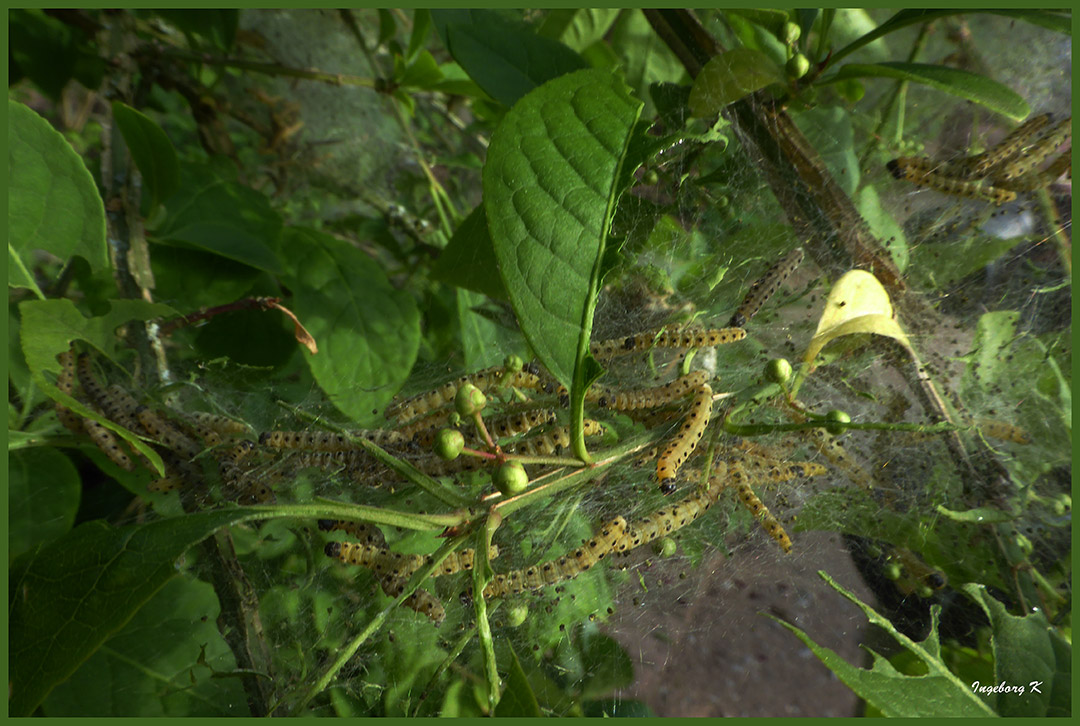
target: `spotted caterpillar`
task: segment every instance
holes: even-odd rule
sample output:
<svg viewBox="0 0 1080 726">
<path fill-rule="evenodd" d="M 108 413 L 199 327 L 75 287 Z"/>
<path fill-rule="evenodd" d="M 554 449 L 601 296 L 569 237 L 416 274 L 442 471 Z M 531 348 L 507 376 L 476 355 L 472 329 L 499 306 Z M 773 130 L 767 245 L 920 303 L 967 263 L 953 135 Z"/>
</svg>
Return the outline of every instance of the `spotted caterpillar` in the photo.
<svg viewBox="0 0 1080 726">
<path fill-rule="evenodd" d="M 999 142 L 984 153 L 964 159 L 955 165 L 959 171 L 968 173 L 974 177 L 985 177 L 996 167 L 1001 165 L 1020 153 L 1028 142 L 1048 125 L 1051 119 L 1051 115 L 1047 113 L 1032 118 L 1016 128 Z"/>
<path fill-rule="evenodd" d="M 57 355 L 57 359 L 61 366 L 61 370 L 57 377 L 56 386 L 62 392 L 74 398 L 75 392 L 75 356 L 73 350 L 67 350 Z M 79 433 L 84 430 L 82 418 L 57 401 L 55 406 L 59 420 L 66 428 L 74 433 Z"/>
<path fill-rule="evenodd" d="M 343 434 L 327 431 L 300 432 L 296 431 L 270 431 L 260 434 L 259 443 L 270 448 L 303 450 L 329 452 L 365 451 L 360 445 Z M 412 437 L 396 431 L 376 429 L 349 432 L 352 437 L 361 438 L 381 446 L 404 447 L 412 443 Z"/>
<path fill-rule="evenodd" d="M 698 389 L 709 380 L 710 375 L 707 371 L 698 370 L 662 386 L 652 388 L 628 391 L 609 391 L 597 401 L 597 405 L 621 411 L 628 411 L 644 408 L 653 408 L 671 403 Z"/>
<path fill-rule="evenodd" d="M 373 544 L 374 536 L 367 533 L 364 538 L 368 542 L 327 542 L 324 553 L 349 565 L 359 565 L 371 570 L 378 576 L 385 576 L 406 578 L 421 567 L 429 563 L 431 558 L 420 555 L 405 555 L 391 551 L 382 544 Z M 472 569 L 475 559 L 475 552 L 471 548 L 449 554 L 439 565 L 436 575 L 448 575 Z M 498 546 L 492 545 L 489 551 L 489 559 L 496 559 L 499 554 Z"/>
<path fill-rule="evenodd" d="M 736 485 L 737 496 L 743 504 L 760 523 L 765 530 L 780 546 L 785 553 L 790 553 L 792 546 L 792 542 L 780 523 L 769 511 L 753 491 L 748 483 L 743 482 Z"/>
<path fill-rule="evenodd" d="M 657 477 L 662 492 L 666 494 L 675 490 L 675 479 L 681 466 L 695 449 L 710 421 L 713 391 L 708 384 L 702 384 L 696 391 L 692 407 L 686 418 L 673 439 L 659 456 L 657 463 Z"/>
<path fill-rule="evenodd" d="M 575 577 L 589 569 L 612 552 L 625 533 L 627 526 L 626 520 L 620 516 L 604 525 L 598 534 L 571 553 L 553 561 L 504 574 L 499 574 L 484 588 L 483 597 L 488 598 L 507 596 L 556 584 Z"/>
<path fill-rule="evenodd" d="M 616 552 L 624 553 L 676 531 L 696 520 L 716 502 L 720 493 L 724 488 L 722 463 L 716 470 L 716 475 L 710 478 L 708 489 L 697 488 L 694 493 L 669 507 L 662 508 L 650 515 L 629 525 L 623 537 L 616 544 Z"/>
<path fill-rule="evenodd" d="M 731 328 L 743 328 L 764 305 L 779 289 L 782 284 L 802 262 L 804 255 L 802 248 L 795 248 L 779 261 L 772 266 L 751 286 L 744 299 L 733 314 L 728 324 Z"/>
<path fill-rule="evenodd" d="M 386 418 L 395 418 L 399 424 L 408 422 L 423 414 L 452 402 L 460 388 L 469 383 L 486 392 L 501 384 L 517 388 L 539 389 L 543 386 L 539 376 L 526 371 L 508 372 L 502 366 L 489 368 L 473 374 L 462 376 L 433 390 L 393 404 L 386 411 Z"/>
<path fill-rule="evenodd" d="M 557 455 L 570 446 L 570 434 L 568 426 L 558 426 L 542 434 L 526 438 L 509 447 L 514 453 L 531 456 L 548 456 Z M 603 427 L 599 422 L 589 419 L 584 419 L 583 426 L 585 436 L 596 436 L 603 434 Z"/>
<path fill-rule="evenodd" d="M 536 409 L 527 411 L 511 414 L 494 419 L 490 422 L 485 424 L 490 434 L 496 438 L 503 438 L 525 434 L 536 427 L 550 422 L 555 419 L 555 412 L 550 409 Z"/>
<path fill-rule="evenodd" d="M 666 329 L 620 338 L 605 340 L 591 344 L 590 351 L 595 358 L 602 359 L 657 348 L 703 348 L 736 342 L 746 338 L 746 331 L 736 326 L 722 329 L 696 330 L 676 330 Z"/>
<path fill-rule="evenodd" d="M 924 186 L 950 195 L 993 202 L 998 205 L 1017 199 L 1016 192 L 979 180 L 972 180 L 946 175 L 941 165 L 929 159 L 912 157 L 901 157 L 888 162 L 887 168 L 896 179 L 907 181 L 917 185 Z"/>
<path fill-rule="evenodd" d="M 1064 119 L 1056 125 L 1029 147 L 1018 149 L 1013 158 L 1008 161 L 1002 166 L 1001 171 L 994 175 L 995 180 L 1003 183 L 1011 181 L 1026 174 L 1036 168 L 1048 158 L 1062 145 L 1071 141 L 1071 116 Z"/>
</svg>

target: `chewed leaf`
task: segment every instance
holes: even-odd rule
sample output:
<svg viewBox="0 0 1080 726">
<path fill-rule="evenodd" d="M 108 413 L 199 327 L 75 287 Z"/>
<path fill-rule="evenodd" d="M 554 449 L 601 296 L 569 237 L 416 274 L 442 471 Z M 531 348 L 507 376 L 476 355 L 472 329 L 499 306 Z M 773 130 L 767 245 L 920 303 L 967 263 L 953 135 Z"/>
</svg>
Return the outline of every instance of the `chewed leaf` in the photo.
<svg viewBox="0 0 1080 726">
<path fill-rule="evenodd" d="M 689 104 L 693 116 L 704 117 L 713 115 L 726 106 L 770 84 L 784 82 L 784 72 L 766 55 L 760 51 L 744 48 L 723 53 L 711 59 L 704 67 L 694 82 L 690 95 Z"/>
<path fill-rule="evenodd" d="M 859 333 L 870 333 L 894 338 L 906 347 L 911 347 L 908 338 L 894 317 L 892 305 L 885 289 L 873 274 L 862 270 L 852 270 L 840 278 L 831 290 L 816 332 L 811 341 L 804 356 L 804 363 L 812 364 L 820 352 L 828 343 L 841 336 Z"/>
</svg>

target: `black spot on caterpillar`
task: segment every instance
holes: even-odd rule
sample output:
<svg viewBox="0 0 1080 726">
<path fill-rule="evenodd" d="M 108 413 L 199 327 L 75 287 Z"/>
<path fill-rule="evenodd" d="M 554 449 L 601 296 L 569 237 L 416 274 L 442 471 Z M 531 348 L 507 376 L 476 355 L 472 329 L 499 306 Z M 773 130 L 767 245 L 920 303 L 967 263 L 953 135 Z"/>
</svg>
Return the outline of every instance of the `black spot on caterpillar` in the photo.
<svg viewBox="0 0 1080 726">
<path fill-rule="evenodd" d="M 249 430 L 248 426 L 243 423 L 224 416 L 205 412 L 196 412 L 189 414 L 190 419 L 198 425 L 215 432 L 224 437 L 247 434 Z"/>
<path fill-rule="evenodd" d="M 297 431 L 270 431 L 260 434 L 259 444 L 278 449 L 293 449 L 328 452 L 364 451 L 360 444 L 350 440 L 347 436 L 334 432 L 324 431 L 301 432 Z M 353 437 L 362 438 L 381 446 L 402 448 L 412 443 L 412 437 L 396 431 L 376 429 L 349 432 Z"/>
<path fill-rule="evenodd" d="M 933 189 L 950 195 L 992 202 L 999 205 L 1016 199 L 1017 193 L 980 180 L 972 180 L 946 175 L 943 166 L 929 159 L 912 157 L 901 157 L 888 162 L 887 168 L 895 178 Z"/>
<path fill-rule="evenodd" d="M 598 406 L 624 411 L 662 406 L 677 400 L 706 384 L 709 379 L 710 375 L 707 371 L 698 370 L 660 387 L 628 391 L 609 391 L 597 401 Z"/>
<path fill-rule="evenodd" d="M 1054 182 L 1063 174 L 1068 174 L 1071 178 L 1071 154 L 1066 152 L 1053 161 L 1045 170 L 1031 172 L 1012 180 L 997 182 L 1003 188 L 1018 192 L 1029 192 L 1048 186 Z"/>
<path fill-rule="evenodd" d="M 736 326 L 722 329 L 689 330 L 665 329 L 643 333 L 631 336 L 605 340 L 591 344 L 590 351 L 595 358 L 602 359 L 657 348 L 700 348 L 732 343 L 746 338 L 746 331 Z"/>
<path fill-rule="evenodd" d="M 326 555 L 350 565 L 359 565 L 371 570 L 378 576 L 407 577 L 424 565 L 424 557 L 420 555 L 407 555 L 391 551 L 383 547 L 346 541 L 342 542 L 332 541 L 326 543 L 324 550 Z"/>
<path fill-rule="evenodd" d="M 559 455 L 562 451 L 570 446 L 570 428 L 566 426 L 559 426 L 541 434 L 528 437 L 506 448 L 516 453 L 531 456 L 546 456 Z M 583 426 L 585 436 L 596 436 L 603 434 L 603 426 L 598 422 L 591 419 L 584 419 Z"/>
<path fill-rule="evenodd" d="M 686 418 L 673 439 L 666 447 L 657 462 L 657 477 L 662 492 L 666 494 L 674 491 L 674 485 L 679 469 L 696 447 L 702 436 L 710 420 L 712 404 L 712 388 L 707 384 L 702 384 L 696 391 L 694 401 Z"/>
<path fill-rule="evenodd" d="M 550 409 L 535 409 L 496 418 L 485 424 L 490 434 L 497 439 L 525 434 L 537 426 L 549 423 L 555 419 L 555 412 Z"/>
<path fill-rule="evenodd" d="M 487 392 L 496 387 L 501 386 L 539 390 L 542 384 L 539 376 L 525 371 L 509 372 L 500 366 L 486 369 L 473 374 L 462 376 L 431 391 L 401 401 L 390 406 L 386 411 L 386 418 L 396 418 L 399 424 L 405 423 L 423 414 L 453 402 L 459 388 L 470 382 L 482 391 Z"/>
<path fill-rule="evenodd" d="M 421 588 L 417 590 L 402 602 L 402 605 L 428 617 L 437 628 L 445 618 L 445 610 L 441 602 L 429 592 Z M 379 581 L 384 593 L 389 596 L 396 599 L 404 590 L 407 583 L 407 578 L 388 576 L 382 577 Z"/>
<path fill-rule="evenodd" d="M 815 462 L 796 462 L 778 461 L 753 454 L 745 454 L 738 457 L 732 457 L 727 460 L 731 477 L 738 483 L 745 481 L 750 484 L 759 483 L 778 483 L 801 477 L 812 477 L 824 474 L 828 471 L 824 466 Z"/>
<path fill-rule="evenodd" d="M 604 525 L 594 537 L 573 552 L 556 560 L 504 574 L 499 574 L 484 588 L 483 597 L 488 598 L 510 595 L 537 589 L 573 578 L 589 569 L 612 552 L 625 533 L 627 526 L 626 520 L 620 516 Z"/>
<path fill-rule="evenodd" d="M 116 423 L 135 431 L 139 429 L 132 416 L 130 403 L 132 399 L 121 388 L 114 386 L 107 390 L 97 379 L 92 368 L 92 360 L 89 354 L 84 353 L 78 356 L 76 370 L 79 383 L 93 405 L 102 411 L 105 416 Z"/>
<path fill-rule="evenodd" d="M 804 255 L 802 248 L 795 248 L 779 261 L 766 270 L 764 274 L 751 286 L 742 302 L 733 314 L 728 324 L 729 327 L 741 328 L 747 324 L 753 317 L 778 290 L 782 284 L 802 262 Z"/>
</svg>

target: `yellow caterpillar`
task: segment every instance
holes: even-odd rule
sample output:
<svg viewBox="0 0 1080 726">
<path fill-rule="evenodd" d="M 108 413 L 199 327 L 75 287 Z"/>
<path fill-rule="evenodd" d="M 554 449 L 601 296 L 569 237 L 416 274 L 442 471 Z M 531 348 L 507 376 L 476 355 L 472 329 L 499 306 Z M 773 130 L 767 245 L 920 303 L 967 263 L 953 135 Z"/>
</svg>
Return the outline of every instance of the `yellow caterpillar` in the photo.
<svg viewBox="0 0 1080 726">
<path fill-rule="evenodd" d="M 98 421 L 85 417 L 82 422 L 88 435 L 109 459 L 118 466 L 126 471 L 134 471 L 134 463 L 120 445 L 113 433 Z"/>
<path fill-rule="evenodd" d="M 291 431 L 270 431 L 260 434 L 259 443 L 270 448 L 283 449 L 293 449 L 328 452 L 365 451 L 362 447 L 345 435 L 328 431 L 313 431 L 309 432 Z M 412 437 L 396 431 L 376 429 L 377 430 L 362 430 L 349 432 L 353 437 L 365 439 L 381 446 L 391 446 L 404 447 L 412 442 Z"/>
<path fill-rule="evenodd" d="M 482 595 L 486 598 L 500 597 L 537 589 L 573 578 L 589 569 L 612 552 L 617 544 L 624 536 L 627 526 L 626 520 L 620 516 L 603 526 L 598 534 L 571 553 L 553 561 L 504 574 L 498 574 L 485 588 Z"/>
<path fill-rule="evenodd" d="M 558 426 L 542 434 L 526 438 L 509 447 L 514 453 L 531 456 L 548 456 L 557 455 L 570 446 L 570 432 L 568 426 Z M 584 436 L 596 436 L 603 434 L 603 426 L 598 422 L 591 419 L 584 419 L 583 424 Z"/>
<path fill-rule="evenodd" d="M 710 420 L 713 394 L 711 387 L 707 384 L 703 384 L 697 389 L 691 409 L 675 436 L 660 455 L 657 462 L 657 477 L 662 492 L 666 494 L 675 490 L 675 478 L 679 469 L 696 447 L 702 436 Z"/>
<path fill-rule="evenodd" d="M 652 408 L 664 405 L 677 400 L 706 384 L 711 375 L 706 371 L 700 369 L 667 384 L 657 387 L 645 389 L 626 391 L 612 391 L 601 397 L 596 403 L 601 407 L 606 407 L 621 411 L 627 411 L 644 408 Z"/>
<path fill-rule="evenodd" d="M 779 289 L 782 284 L 794 271 L 801 263 L 805 255 L 801 248 L 795 248 L 779 261 L 773 265 L 751 286 L 744 299 L 733 314 L 728 324 L 732 328 L 742 328 L 764 305 Z"/>
<path fill-rule="evenodd" d="M 1016 156 L 1030 140 L 1049 124 L 1052 114 L 1046 113 L 1032 118 L 1020 125 L 995 145 L 983 153 L 962 160 L 955 166 L 975 177 L 984 177 L 991 173 L 994 168 L 999 166 Z"/>
<path fill-rule="evenodd" d="M 780 523 L 769 511 L 753 491 L 748 483 L 742 482 L 735 487 L 741 502 L 761 524 L 765 530 L 780 546 L 785 553 L 790 553 L 792 546 L 792 542 Z"/>
<path fill-rule="evenodd" d="M 496 439 L 525 434 L 536 427 L 550 422 L 555 419 L 555 412 L 550 409 L 536 409 L 499 417 L 485 424 L 490 434 Z"/>
<path fill-rule="evenodd" d="M 739 341 L 746 337 L 746 331 L 738 327 L 731 327 L 720 329 L 698 330 L 683 330 L 663 329 L 620 338 L 605 340 L 591 344 L 590 351 L 595 358 L 603 359 L 655 348 L 672 348 L 676 349 L 712 347 Z"/>
<path fill-rule="evenodd" d="M 615 551 L 624 553 L 674 532 L 693 522 L 708 510 L 716 501 L 725 486 L 723 479 L 724 468 L 721 463 L 716 469 L 716 475 L 710 478 L 708 489 L 697 488 L 692 494 L 669 507 L 662 508 L 650 515 L 629 525 L 624 535 L 616 544 Z"/>
<path fill-rule="evenodd" d="M 1008 182 L 1024 175 L 1036 168 L 1048 158 L 1062 145 L 1071 141 L 1071 116 L 1064 119 L 1056 125 L 1029 147 L 1021 149 L 1016 153 L 1014 158 L 1004 164 L 999 172 L 994 174 L 994 180 L 1002 182 Z"/>
<path fill-rule="evenodd" d="M 887 168 L 896 179 L 907 181 L 917 185 L 924 186 L 946 194 L 968 198 L 989 201 L 999 205 L 1016 199 L 1016 192 L 979 180 L 973 180 L 945 175 L 942 165 L 928 159 L 913 157 L 901 157 L 888 162 Z"/>
<path fill-rule="evenodd" d="M 445 610 L 441 602 L 429 592 L 423 589 L 417 589 L 414 593 L 404 600 L 401 604 L 428 617 L 437 628 L 445 618 Z M 407 578 L 388 576 L 379 578 L 380 586 L 385 594 L 396 599 L 404 590 L 407 583 Z"/>
<path fill-rule="evenodd" d="M 201 453 L 202 449 L 195 441 L 184 434 L 169 422 L 161 418 L 154 412 L 146 406 L 139 406 L 135 413 L 137 419 L 149 435 L 165 446 L 188 459 L 193 459 Z"/>
<path fill-rule="evenodd" d="M 386 411 L 386 418 L 395 418 L 399 424 L 406 423 L 427 412 L 451 403 L 462 386 L 469 383 L 486 392 L 500 385 L 504 385 L 517 388 L 540 389 L 542 385 L 540 378 L 536 375 L 527 371 L 509 372 L 503 367 L 497 366 L 473 374 L 462 376 L 433 390 L 393 404 Z"/>
<path fill-rule="evenodd" d="M 67 350 L 57 355 L 57 359 L 61 366 L 61 370 L 57 377 L 56 386 L 62 392 L 74 398 L 75 392 L 75 356 L 73 350 Z M 82 433 L 84 426 L 80 417 L 57 401 L 55 407 L 59 420 L 66 428 L 74 433 Z"/>
</svg>

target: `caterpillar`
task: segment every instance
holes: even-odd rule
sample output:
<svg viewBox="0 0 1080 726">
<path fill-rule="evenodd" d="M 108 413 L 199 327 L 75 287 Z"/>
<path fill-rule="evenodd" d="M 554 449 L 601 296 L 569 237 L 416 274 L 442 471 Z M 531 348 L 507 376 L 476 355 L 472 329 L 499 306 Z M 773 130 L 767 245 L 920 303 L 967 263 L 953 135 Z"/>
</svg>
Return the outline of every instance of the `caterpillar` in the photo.
<svg viewBox="0 0 1080 726">
<path fill-rule="evenodd" d="M 606 407 L 622 411 L 628 411 L 643 408 L 652 408 L 664 405 L 677 400 L 706 384 L 711 375 L 706 371 L 698 370 L 659 387 L 627 391 L 610 391 L 596 402 L 601 407 Z"/>
<path fill-rule="evenodd" d="M 325 532 L 338 531 L 344 531 L 347 535 L 363 544 L 379 547 L 386 547 L 385 539 L 380 529 L 375 525 L 347 520 L 320 519 L 317 523 L 318 529 Z"/>
<path fill-rule="evenodd" d="M 801 477 L 812 477 L 827 473 L 826 467 L 815 462 L 778 462 L 754 455 L 745 455 L 740 457 L 729 459 L 727 463 L 730 467 L 735 467 L 731 475 L 738 480 L 745 478 L 747 483 L 756 482 L 769 482 L 778 483 Z"/>
<path fill-rule="evenodd" d="M 655 348 L 703 348 L 736 342 L 746 338 L 746 331 L 738 327 L 731 327 L 720 329 L 698 330 L 681 330 L 665 329 L 619 338 L 599 341 L 590 345 L 590 352 L 595 358 L 603 359 Z"/>
<path fill-rule="evenodd" d="M 874 488 L 873 480 L 870 474 L 858 464 L 855 460 L 836 439 L 821 428 L 816 427 L 806 431 L 805 435 L 830 462 L 839 469 L 855 484 L 865 489 L 869 490 Z"/>
<path fill-rule="evenodd" d="M 679 469 L 696 447 L 710 420 L 713 392 L 709 384 L 703 384 L 697 389 L 691 409 L 675 436 L 660 455 L 657 462 L 657 477 L 662 492 L 666 494 L 674 491 L 676 477 Z"/>
<path fill-rule="evenodd" d="M 1063 144 L 1071 141 L 1071 115 L 1060 122 L 1039 139 L 1030 147 L 1019 152 L 1014 159 L 1004 164 L 1000 172 L 994 175 L 995 180 L 1001 182 L 1008 182 L 1033 170 L 1049 157 Z"/>
<path fill-rule="evenodd" d="M 227 437 L 235 435 L 244 435 L 250 430 L 246 424 L 224 416 L 205 412 L 196 412 L 189 414 L 189 417 L 196 425 L 217 433 L 223 437 Z"/>
<path fill-rule="evenodd" d="M 92 368 L 92 360 L 88 353 L 79 354 L 76 368 L 77 376 L 80 385 L 93 404 L 98 408 L 111 420 L 131 430 L 138 431 L 139 427 L 133 417 L 133 400 L 121 387 L 113 386 L 107 389 L 97 380 Z"/>
<path fill-rule="evenodd" d="M 409 555 L 393 552 L 381 546 L 345 541 L 331 541 L 326 543 L 324 551 L 327 556 L 351 565 L 359 565 L 371 570 L 378 576 L 407 577 L 424 565 L 424 557 L 420 555 Z"/>
<path fill-rule="evenodd" d="M 134 463 L 120 445 L 113 432 L 94 419 L 84 418 L 82 422 L 87 433 L 94 442 L 111 461 L 121 468 L 129 472 L 134 470 Z"/>
<path fill-rule="evenodd" d="M 147 490 L 156 493 L 168 493 L 179 489 L 184 486 L 184 481 L 179 475 L 169 475 L 151 482 L 147 486 Z"/>
<path fill-rule="evenodd" d="M 429 592 L 423 589 L 418 589 L 403 601 L 402 605 L 428 617 L 437 628 L 445 618 L 445 610 L 441 602 Z M 407 583 L 407 578 L 387 576 L 379 579 L 381 588 L 386 595 L 396 599 L 404 590 Z"/>
<path fill-rule="evenodd" d="M 287 461 L 295 464 L 298 469 L 309 468 L 316 468 L 332 474 L 344 474 L 357 483 L 376 485 L 382 482 L 380 478 L 389 472 L 364 452 L 355 451 L 337 452 L 322 452 L 296 451 L 288 456 Z"/>
<path fill-rule="evenodd" d="M 497 418 L 486 424 L 489 433 L 496 438 L 503 438 L 525 434 L 537 426 L 552 422 L 555 418 L 555 412 L 550 409 L 534 409 Z"/>
<path fill-rule="evenodd" d="M 710 478 L 708 487 L 704 489 L 698 488 L 690 495 L 669 507 L 662 508 L 648 516 L 629 525 L 624 535 L 616 544 L 615 550 L 620 553 L 625 553 L 635 548 L 678 530 L 696 520 L 716 502 L 725 485 L 723 484 L 724 466 L 721 462 L 714 470 L 715 474 Z"/>
<path fill-rule="evenodd" d="M 470 383 L 485 392 L 501 384 L 516 388 L 539 389 L 543 386 L 538 375 L 525 371 L 509 372 L 502 366 L 497 366 L 464 376 L 449 382 L 431 391 L 400 401 L 388 407 L 385 413 L 387 418 L 395 418 L 399 424 L 406 423 L 425 413 L 450 403 L 454 400 L 458 390 L 463 386 Z"/>
<path fill-rule="evenodd" d="M 500 597 L 537 589 L 571 579 L 588 570 L 611 553 L 624 536 L 627 528 L 626 520 L 620 516 L 602 526 L 599 533 L 571 553 L 553 561 L 504 574 L 499 574 L 484 588 L 483 595 L 486 598 Z"/>
<path fill-rule="evenodd" d="M 348 436 L 334 432 L 326 431 L 301 432 L 297 431 L 267 431 L 259 435 L 259 444 L 278 449 L 296 449 L 327 452 L 365 451 L 359 444 L 351 440 Z M 378 429 L 374 430 L 362 430 L 349 432 L 351 436 L 367 440 L 381 446 L 402 447 L 412 444 L 412 437 L 396 431 Z"/>
<path fill-rule="evenodd" d="M 447 425 L 451 416 L 457 413 L 452 409 L 444 409 L 418 418 L 406 425 L 398 427 L 394 430 L 406 437 L 410 437 L 421 447 L 430 447 L 434 441 L 437 430 Z"/>
<path fill-rule="evenodd" d="M 526 438 L 509 447 L 515 453 L 530 456 L 548 456 L 557 455 L 570 446 L 570 426 L 558 426 L 542 434 Z M 584 436 L 596 436 L 603 434 L 603 427 L 599 422 L 587 418 L 583 422 Z"/>
<path fill-rule="evenodd" d="M 1046 126 L 1051 121 L 1051 114 L 1047 113 L 1029 119 L 1011 132 L 995 145 L 983 153 L 962 160 L 956 165 L 958 169 L 962 170 L 975 177 L 985 177 L 994 169 L 1018 154 L 1028 142 Z"/>
<path fill-rule="evenodd" d="M 239 504 L 243 505 L 262 504 L 271 504 L 276 502 L 276 497 L 273 491 L 265 482 L 259 481 L 253 482 L 238 495 L 235 500 Z"/>
<path fill-rule="evenodd" d="M 901 157 L 888 162 L 887 168 L 895 178 L 930 188 L 943 193 L 968 198 L 989 201 L 999 205 L 1016 199 L 1016 192 L 978 180 L 970 180 L 959 177 L 945 175 L 940 165 L 930 159 L 911 157 Z"/>
<path fill-rule="evenodd" d="M 169 422 L 161 418 L 146 406 L 139 406 L 135 412 L 136 418 L 149 435 L 162 444 L 188 459 L 193 459 L 201 453 L 202 449 L 195 441 L 183 433 Z"/>
<path fill-rule="evenodd" d="M 784 553 L 790 553 L 793 546 L 789 537 L 779 522 L 757 496 L 748 483 L 743 482 L 736 486 L 738 497 L 742 503 L 761 524 L 765 530 L 779 545 Z"/>
<path fill-rule="evenodd" d="M 988 419 L 979 419 L 976 424 L 981 432 L 988 437 L 1019 444 L 1026 445 L 1031 443 L 1031 437 L 1026 431 L 1010 423 Z"/>
<path fill-rule="evenodd" d="M 73 350 L 69 350 L 57 354 L 57 359 L 61 366 L 61 370 L 57 377 L 56 384 L 58 390 L 70 396 L 75 396 L 75 356 Z M 59 419 L 63 426 L 73 433 L 79 433 L 84 430 L 82 418 L 64 406 L 59 402 L 55 402 L 55 408 Z"/>
<path fill-rule="evenodd" d="M 343 531 L 351 537 L 358 540 L 360 545 L 367 546 L 373 549 L 388 552 L 382 532 L 374 525 L 344 520 L 323 519 L 318 521 L 318 528 L 322 531 Z M 475 561 L 475 551 L 471 549 L 464 549 L 450 554 L 441 562 L 434 576 L 441 576 L 453 574 L 463 571 L 471 570 Z M 499 549 L 495 544 L 489 548 L 489 559 L 496 559 L 499 555 Z M 431 561 L 431 557 L 423 557 L 422 561 L 425 565 Z M 410 575 L 412 571 L 400 573 L 401 577 Z"/>
<path fill-rule="evenodd" d="M 751 286 L 742 302 L 733 314 L 728 324 L 729 328 L 743 328 L 764 305 L 779 289 L 782 284 L 804 260 L 804 253 L 802 248 L 796 247 L 779 261 L 775 263 Z"/>
<path fill-rule="evenodd" d="M 1051 184 L 1064 174 L 1071 176 L 1071 154 L 1066 152 L 1053 161 L 1046 169 L 1029 173 L 1012 180 L 997 182 L 1003 188 L 1018 192 L 1025 192 L 1037 190 Z"/>
</svg>

